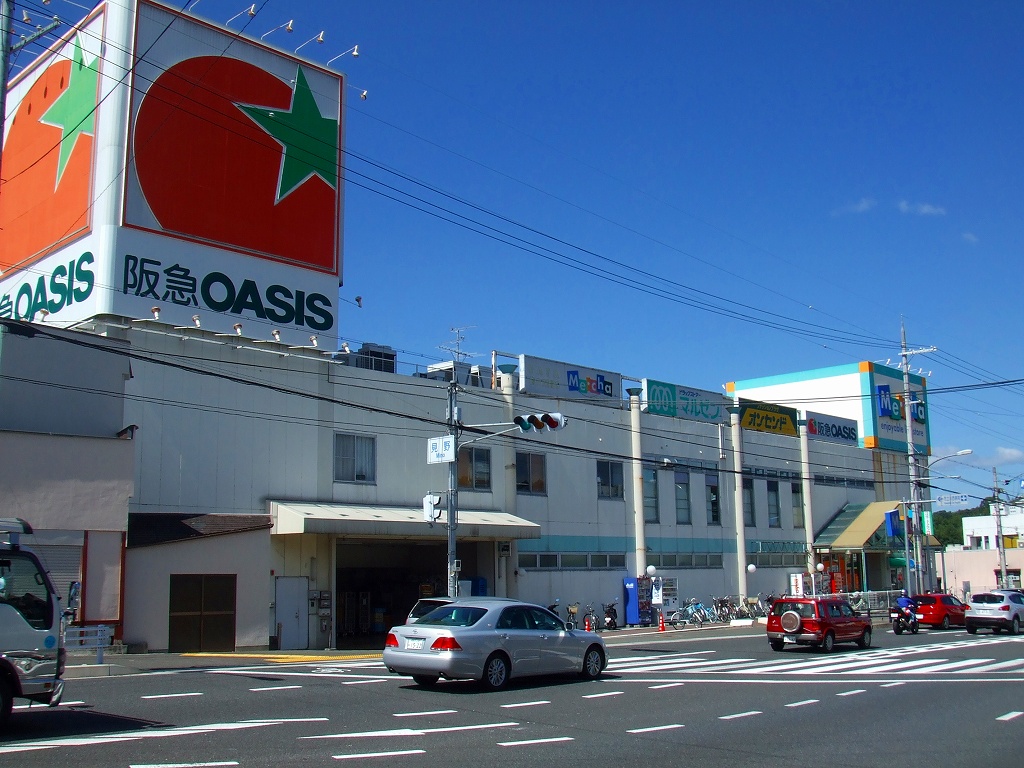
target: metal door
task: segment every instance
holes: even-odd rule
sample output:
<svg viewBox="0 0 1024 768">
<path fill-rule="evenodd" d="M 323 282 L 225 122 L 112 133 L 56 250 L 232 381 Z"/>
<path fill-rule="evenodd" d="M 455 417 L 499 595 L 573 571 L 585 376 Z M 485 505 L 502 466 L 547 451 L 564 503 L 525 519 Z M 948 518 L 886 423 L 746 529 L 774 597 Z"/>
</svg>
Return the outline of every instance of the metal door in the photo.
<svg viewBox="0 0 1024 768">
<path fill-rule="evenodd" d="M 276 620 L 279 638 L 279 649 L 284 650 L 303 650 L 309 648 L 308 623 L 308 577 L 277 577 L 275 583 Z"/>
</svg>

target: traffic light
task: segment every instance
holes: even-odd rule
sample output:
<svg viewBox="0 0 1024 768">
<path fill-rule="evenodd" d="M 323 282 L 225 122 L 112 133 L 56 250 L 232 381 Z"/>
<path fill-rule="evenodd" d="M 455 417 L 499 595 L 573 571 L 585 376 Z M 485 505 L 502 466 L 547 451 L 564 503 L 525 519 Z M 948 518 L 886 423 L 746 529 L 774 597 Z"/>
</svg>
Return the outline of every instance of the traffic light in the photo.
<svg viewBox="0 0 1024 768">
<path fill-rule="evenodd" d="M 540 432 L 546 429 L 553 431 L 565 427 L 567 423 L 567 418 L 560 413 L 555 412 L 553 413 L 542 413 L 522 415 L 516 416 L 512 421 L 518 426 L 522 432 L 527 432 L 533 429 Z"/>
</svg>

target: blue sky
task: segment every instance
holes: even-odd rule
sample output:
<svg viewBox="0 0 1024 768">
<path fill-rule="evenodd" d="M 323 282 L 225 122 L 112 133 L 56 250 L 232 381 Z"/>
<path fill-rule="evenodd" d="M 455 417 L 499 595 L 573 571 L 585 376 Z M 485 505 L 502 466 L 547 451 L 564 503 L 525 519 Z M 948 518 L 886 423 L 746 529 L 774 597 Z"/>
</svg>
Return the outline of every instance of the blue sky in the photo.
<svg viewBox="0 0 1024 768">
<path fill-rule="evenodd" d="M 973 455 L 943 462 L 941 471 L 964 476 L 942 487 L 981 498 L 992 485 L 992 467 L 1020 493 L 1024 384 L 941 392 L 1021 377 L 1021 284 L 1024 94 L 1024 4 L 1017 2 L 556 2 L 331 2 L 264 0 L 246 30 L 256 37 L 293 18 L 295 32 L 274 31 L 265 41 L 292 50 L 324 30 L 324 44 L 308 43 L 300 52 L 320 64 L 358 43 L 360 57 L 343 56 L 331 65 L 348 73 L 345 283 L 341 290 L 341 335 L 354 347 L 364 341 L 394 346 L 407 371 L 447 358 L 459 327 L 472 363 L 489 364 L 491 350 L 521 352 L 711 390 L 731 381 L 868 360 L 898 362 L 902 317 L 910 348 L 936 346 L 939 352 L 912 357 L 913 368 L 928 375 L 934 457 L 971 447 Z M 242 0 L 198 0 L 191 13 L 222 23 L 247 6 Z M 75 19 L 85 12 L 64 0 L 54 0 L 46 11 Z M 17 0 L 16 17 L 23 6 L 42 14 L 41 0 Z M 486 226 L 502 232 L 498 239 L 477 232 Z"/>
</svg>

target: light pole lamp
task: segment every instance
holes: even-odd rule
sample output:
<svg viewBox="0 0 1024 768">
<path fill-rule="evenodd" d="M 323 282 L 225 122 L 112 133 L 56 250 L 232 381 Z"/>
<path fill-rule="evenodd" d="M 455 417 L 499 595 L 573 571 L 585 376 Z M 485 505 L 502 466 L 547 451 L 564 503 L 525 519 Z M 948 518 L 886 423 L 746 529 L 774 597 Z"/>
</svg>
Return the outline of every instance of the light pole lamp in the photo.
<svg viewBox="0 0 1024 768">
<path fill-rule="evenodd" d="M 924 516 L 923 506 L 932 500 L 928 498 L 921 498 L 925 495 L 918 490 L 917 496 L 919 508 L 914 511 L 915 519 L 915 528 L 913 553 L 917 561 L 915 567 L 917 589 L 918 593 L 921 588 L 921 572 L 923 556 L 925 547 L 922 543 L 922 538 L 916 534 L 923 532 L 922 520 Z M 969 455 L 973 453 L 972 449 L 967 448 L 930 460 L 924 467 L 923 477 L 917 481 L 917 488 L 928 487 L 929 491 L 926 496 L 930 497 L 931 470 L 937 463 L 949 459 Z M 929 571 L 929 588 L 934 587 L 933 570 L 930 566 Z"/>
</svg>

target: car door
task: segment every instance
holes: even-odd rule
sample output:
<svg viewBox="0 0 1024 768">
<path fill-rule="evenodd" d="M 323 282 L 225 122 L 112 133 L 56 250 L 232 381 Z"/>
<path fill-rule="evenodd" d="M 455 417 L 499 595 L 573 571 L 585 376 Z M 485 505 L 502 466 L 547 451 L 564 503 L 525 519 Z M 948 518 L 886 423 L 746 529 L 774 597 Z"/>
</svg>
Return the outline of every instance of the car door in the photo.
<svg viewBox="0 0 1024 768">
<path fill-rule="evenodd" d="M 537 668 L 539 673 L 558 673 L 570 671 L 575 668 L 576 648 L 579 643 L 574 634 L 565 630 L 565 625 L 559 618 L 540 608 L 530 608 L 530 614 L 536 628 L 539 655 Z"/>
<path fill-rule="evenodd" d="M 950 624 L 963 625 L 965 621 L 964 615 L 965 611 L 965 606 L 957 597 L 947 595 L 942 597 L 941 602 L 949 618 Z"/>
<path fill-rule="evenodd" d="M 539 652 L 538 643 L 538 634 L 534 628 L 528 606 L 514 605 L 504 609 L 495 625 L 495 630 L 500 647 L 507 653 L 512 663 L 512 675 L 519 676 L 537 674 Z"/>
</svg>

